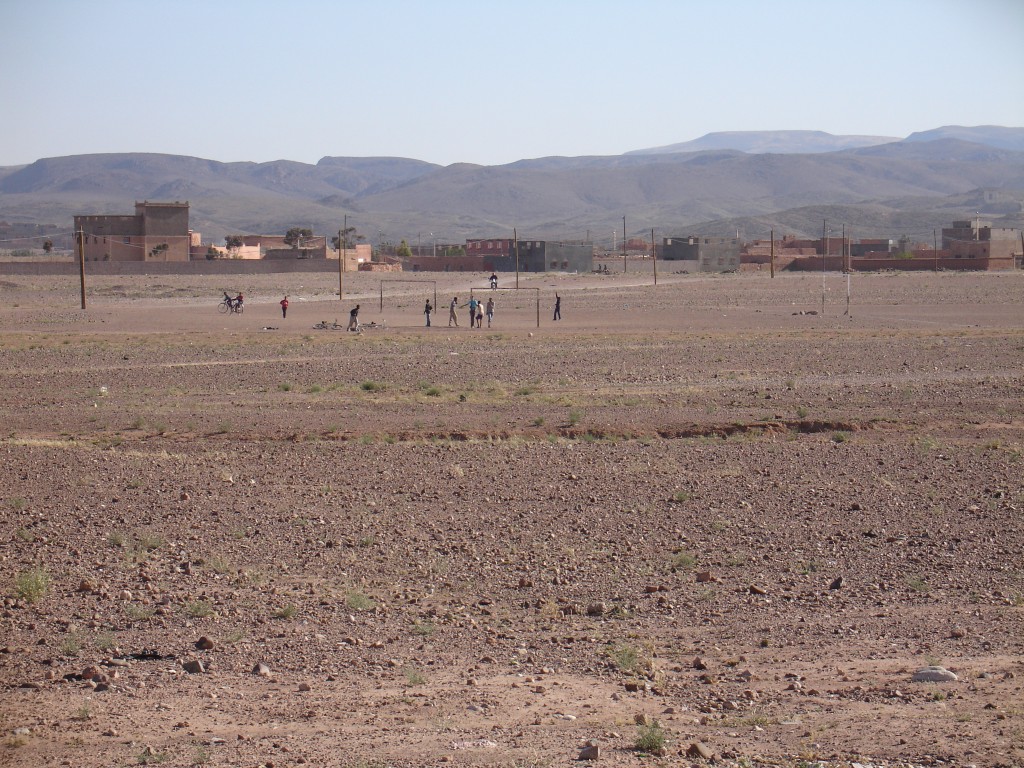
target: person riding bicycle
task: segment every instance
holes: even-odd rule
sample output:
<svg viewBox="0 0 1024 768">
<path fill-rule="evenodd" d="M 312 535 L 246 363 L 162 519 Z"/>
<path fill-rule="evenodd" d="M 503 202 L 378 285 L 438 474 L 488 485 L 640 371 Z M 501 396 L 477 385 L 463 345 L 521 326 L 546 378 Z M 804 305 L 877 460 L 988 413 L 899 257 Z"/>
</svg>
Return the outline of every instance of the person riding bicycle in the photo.
<svg viewBox="0 0 1024 768">
<path fill-rule="evenodd" d="M 489 279 L 491 289 L 497 289 L 498 276 L 493 272 Z"/>
<path fill-rule="evenodd" d="M 236 297 L 235 296 L 233 307 L 236 310 L 242 307 L 244 299 L 243 295 L 240 291 Z"/>
<path fill-rule="evenodd" d="M 229 308 L 233 308 L 233 300 L 229 294 L 225 290 L 223 293 L 224 298 L 224 302 Z"/>
</svg>

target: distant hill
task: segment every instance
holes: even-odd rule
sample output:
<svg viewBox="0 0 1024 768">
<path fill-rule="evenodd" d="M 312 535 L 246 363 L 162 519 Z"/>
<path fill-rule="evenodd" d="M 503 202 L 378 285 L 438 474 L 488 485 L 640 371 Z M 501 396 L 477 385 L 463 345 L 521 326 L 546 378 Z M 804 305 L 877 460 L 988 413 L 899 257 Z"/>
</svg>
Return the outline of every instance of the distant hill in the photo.
<svg viewBox="0 0 1024 768">
<path fill-rule="evenodd" d="M 980 126 L 974 127 L 952 126 L 947 126 L 927 131 L 913 133 L 903 141 L 910 142 L 926 142 L 942 139 L 956 139 L 1014 151 L 1024 151 L 1024 128 L 1018 128 L 995 126 Z"/>
<path fill-rule="evenodd" d="M 983 143 L 945 137 L 899 141 L 827 152 L 753 153 L 731 148 L 684 152 L 630 153 L 614 156 L 536 158 L 498 166 L 459 164 L 444 167 L 411 159 L 325 157 L 314 165 L 283 160 L 266 163 L 227 163 L 191 157 L 143 153 L 86 155 L 40 159 L 31 165 L 0 169 L 0 221 L 35 223 L 69 232 L 74 214 L 131 214 L 135 200 L 189 200 L 192 226 L 209 242 L 222 242 L 225 235 L 240 233 L 282 233 L 292 226 L 307 226 L 319 234 L 336 233 L 345 219 L 370 241 L 460 241 L 467 238 L 509 236 L 515 228 L 522 237 L 609 240 L 626 216 L 628 234 L 731 233 L 739 229 L 748 237 L 765 237 L 770 226 L 802 237 L 819 235 L 822 218 L 855 224 L 861 237 L 931 236 L 932 229 L 985 210 L 1003 227 L 1018 219 L 1024 184 L 1024 151 L 994 146 L 991 141 L 1005 142 L 1024 129 L 970 129 Z"/>
<path fill-rule="evenodd" d="M 834 135 L 820 131 L 794 130 L 774 131 L 743 131 L 710 133 L 695 140 L 659 147 L 632 151 L 626 154 L 659 154 L 728 149 L 749 153 L 803 154 L 832 152 L 852 148 L 870 146 L 900 141 L 898 137 L 846 135 Z"/>
</svg>

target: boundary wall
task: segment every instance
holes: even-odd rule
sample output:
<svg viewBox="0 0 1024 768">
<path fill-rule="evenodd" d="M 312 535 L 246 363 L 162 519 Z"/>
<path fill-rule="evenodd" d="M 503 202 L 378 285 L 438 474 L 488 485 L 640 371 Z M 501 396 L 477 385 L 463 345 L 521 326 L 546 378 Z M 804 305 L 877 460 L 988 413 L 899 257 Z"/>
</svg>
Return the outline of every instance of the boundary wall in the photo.
<svg viewBox="0 0 1024 768">
<path fill-rule="evenodd" d="M 295 259 L 291 260 L 233 260 L 224 260 L 177 262 L 105 262 L 87 261 L 85 265 L 85 275 L 228 275 L 298 273 L 338 273 L 338 260 Z M 79 262 L 23 262 L 0 262 L 0 275 L 79 275 Z"/>
</svg>

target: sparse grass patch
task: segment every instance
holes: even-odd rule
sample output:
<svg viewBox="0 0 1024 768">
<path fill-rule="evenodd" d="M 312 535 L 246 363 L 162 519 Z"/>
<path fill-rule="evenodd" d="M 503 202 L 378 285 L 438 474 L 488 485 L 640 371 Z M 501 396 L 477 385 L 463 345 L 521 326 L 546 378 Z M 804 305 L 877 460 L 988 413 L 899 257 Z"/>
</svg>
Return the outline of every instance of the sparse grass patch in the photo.
<svg viewBox="0 0 1024 768">
<path fill-rule="evenodd" d="M 608 651 L 608 655 L 611 660 L 620 671 L 630 674 L 636 674 L 645 675 L 653 670 L 653 662 L 649 649 L 641 648 L 628 644 L 620 644 L 614 646 Z"/>
<path fill-rule="evenodd" d="M 27 506 L 27 500 L 23 497 L 17 496 L 19 497 L 14 497 L 8 500 L 9 505 L 13 511 L 23 511 Z"/>
<path fill-rule="evenodd" d="M 670 567 L 673 572 L 683 570 L 691 570 L 696 564 L 697 560 L 696 556 L 691 553 L 682 550 L 675 553 L 672 558 Z"/>
<path fill-rule="evenodd" d="M 296 606 L 290 604 L 288 605 L 276 610 L 272 614 L 272 618 L 289 620 L 295 616 L 297 612 Z"/>
<path fill-rule="evenodd" d="M 47 594 L 50 583 L 50 576 L 44 568 L 35 568 L 20 573 L 15 577 L 14 586 L 14 593 L 15 597 L 28 603 L 34 603 L 41 599 Z"/>
<path fill-rule="evenodd" d="M 918 592 L 928 592 L 928 585 L 921 577 L 908 577 L 906 581 L 907 586 L 913 591 Z"/>
<path fill-rule="evenodd" d="M 124 609 L 126 616 L 133 621 L 149 621 L 155 614 L 155 610 L 151 607 L 134 604 L 127 604 Z"/>
<path fill-rule="evenodd" d="M 671 500 L 676 503 L 683 503 L 689 500 L 690 496 L 689 492 L 684 490 L 680 490 L 673 493 Z"/>
<path fill-rule="evenodd" d="M 667 734 L 657 721 L 647 725 L 641 726 L 634 747 L 637 751 L 653 755 L 661 755 L 667 747 Z"/>
<path fill-rule="evenodd" d="M 62 656 L 73 657 L 77 656 L 82 652 L 83 644 L 81 637 L 76 633 L 69 633 L 63 637 L 58 647 Z"/>
<path fill-rule="evenodd" d="M 795 412 L 798 419 L 802 419 L 806 418 L 809 412 L 807 408 L 803 406 L 798 406 Z"/>
<path fill-rule="evenodd" d="M 843 443 L 847 442 L 850 438 L 850 434 L 845 431 L 836 431 L 832 437 L 832 441 L 836 443 Z"/>
<path fill-rule="evenodd" d="M 417 635 L 424 637 L 429 637 L 436 633 L 436 626 L 431 622 L 418 622 L 413 625 L 412 632 Z"/>
<path fill-rule="evenodd" d="M 533 426 L 537 427 L 541 427 L 544 425 L 545 421 L 544 417 L 536 417 L 533 422 Z"/>
<path fill-rule="evenodd" d="M 284 392 L 288 392 L 292 390 L 295 386 L 290 382 L 283 382 L 278 384 L 278 390 Z"/>
<path fill-rule="evenodd" d="M 28 529 L 24 528 L 19 528 L 16 532 L 16 537 L 20 540 L 24 542 L 30 542 L 34 540 L 34 536 Z"/>
<path fill-rule="evenodd" d="M 350 591 L 346 596 L 346 603 L 349 608 L 356 611 L 366 611 L 374 609 L 376 605 L 375 601 L 371 598 L 363 593 L 356 591 Z"/>
<path fill-rule="evenodd" d="M 185 605 L 184 610 L 187 615 L 193 618 L 206 618 L 215 614 L 212 604 L 207 601 L 200 600 L 189 603 Z"/>
<path fill-rule="evenodd" d="M 368 380 L 361 383 L 360 387 L 363 391 L 372 392 L 380 392 L 386 390 L 386 384 L 372 380 Z"/>
<path fill-rule="evenodd" d="M 576 409 L 570 409 L 568 416 L 568 424 L 571 426 L 575 426 L 582 420 L 582 415 L 580 411 Z"/>
<path fill-rule="evenodd" d="M 407 668 L 404 672 L 407 683 L 411 686 L 415 686 L 424 685 L 426 682 L 426 678 L 421 671 L 415 668 Z"/>
</svg>

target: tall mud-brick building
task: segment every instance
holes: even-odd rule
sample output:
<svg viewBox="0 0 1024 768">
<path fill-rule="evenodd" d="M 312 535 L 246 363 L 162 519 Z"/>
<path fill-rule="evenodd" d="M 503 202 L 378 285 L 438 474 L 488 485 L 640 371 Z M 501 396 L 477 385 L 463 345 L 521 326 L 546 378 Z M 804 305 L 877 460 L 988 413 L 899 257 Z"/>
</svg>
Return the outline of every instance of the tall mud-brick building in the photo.
<svg viewBox="0 0 1024 768">
<path fill-rule="evenodd" d="M 86 261 L 124 261 L 143 262 L 148 261 L 173 262 L 190 260 L 189 202 L 157 203 L 146 201 L 135 203 L 136 215 L 78 215 L 74 217 L 75 233 L 81 232 L 84 240 L 84 253 Z"/>
</svg>

